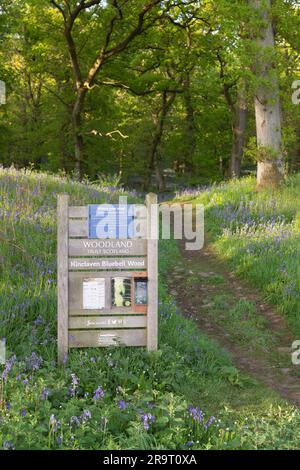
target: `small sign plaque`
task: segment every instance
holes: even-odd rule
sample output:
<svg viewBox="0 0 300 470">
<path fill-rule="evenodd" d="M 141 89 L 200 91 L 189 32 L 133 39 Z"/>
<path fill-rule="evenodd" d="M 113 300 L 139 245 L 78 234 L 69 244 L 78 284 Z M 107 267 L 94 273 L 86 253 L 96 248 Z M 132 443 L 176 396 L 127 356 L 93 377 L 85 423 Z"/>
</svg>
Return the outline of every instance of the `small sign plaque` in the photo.
<svg viewBox="0 0 300 470">
<path fill-rule="evenodd" d="M 88 259 L 80 258 L 74 259 L 69 259 L 69 270 L 123 270 L 136 269 L 134 270 L 146 269 L 146 258 L 118 258 L 116 259 L 112 258 L 107 259 L 103 258 L 102 259 L 86 258 Z"/>
<path fill-rule="evenodd" d="M 83 309 L 95 310 L 100 309 L 98 310 L 105 308 L 105 279 L 101 278 L 91 278 L 87 279 L 84 279 L 83 284 Z"/>
<path fill-rule="evenodd" d="M 136 256 L 147 255 L 147 240 L 127 240 L 121 239 L 117 240 L 105 239 L 69 239 L 69 256 Z"/>
</svg>

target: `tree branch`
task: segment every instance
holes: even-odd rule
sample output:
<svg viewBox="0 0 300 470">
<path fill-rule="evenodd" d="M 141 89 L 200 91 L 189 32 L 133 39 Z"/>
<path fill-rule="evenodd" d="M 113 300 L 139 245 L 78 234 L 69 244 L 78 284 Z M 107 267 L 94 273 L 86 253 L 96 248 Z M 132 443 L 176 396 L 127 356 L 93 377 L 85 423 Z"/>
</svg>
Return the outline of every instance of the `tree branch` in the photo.
<svg viewBox="0 0 300 470">
<path fill-rule="evenodd" d="M 162 1 L 160 0 L 152 0 L 149 4 L 145 5 L 140 13 L 139 12 L 137 26 L 131 31 L 125 39 L 111 49 L 107 50 L 109 46 L 110 41 L 114 28 L 115 23 L 119 17 L 117 13 L 115 16 L 113 16 L 108 27 L 107 33 L 105 39 L 104 45 L 94 63 L 90 69 L 88 75 L 85 85 L 88 89 L 92 84 L 98 72 L 106 60 L 111 57 L 118 53 L 123 51 L 133 39 L 137 36 L 143 31 L 143 27 L 144 21 L 146 14 L 150 11 L 157 5 Z"/>
<path fill-rule="evenodd" d="M 146 14 L 150 11 L 157 5 L 162 2 L 160 1 L 162 0 L 152 0 L 150 3 L 144 6 L 138 17 L 138 21 L 137 25 L 129 34 L 125 39 L 115 46 L 109 50 L 105 52 L 105 57 L 107 58 L 119 52 L 123 51 L 132 40 L 138 35 L 142 32 L 143 25 Z"/>
<path fill-rule="evenodd" d="M 51 4 L 60 11 L 65 21 L 66 21 L 66 13 L 64 9 L 54 0 L 51 0 Z"/>
</svg>

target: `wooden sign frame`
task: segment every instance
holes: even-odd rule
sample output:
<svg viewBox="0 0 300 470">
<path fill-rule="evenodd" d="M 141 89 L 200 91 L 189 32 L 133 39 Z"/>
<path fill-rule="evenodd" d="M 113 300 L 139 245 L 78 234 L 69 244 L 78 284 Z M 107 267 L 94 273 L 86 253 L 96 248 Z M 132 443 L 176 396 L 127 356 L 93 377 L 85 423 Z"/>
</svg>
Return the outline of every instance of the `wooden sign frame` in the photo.
<svg viewBox="0 0 300 470">
<path fill-rule="evenodd" d="M 58 339 L 58 362 L 62 363 L 66 361 L 70 347 L 102 347 L 122 344 L 128 346 L 146 346 L 149 351 L 157 351 L 158 321 L 158 219 L 151 207 L 157 207 L 157 197 L 154 193 L 146 195 L 147 223 L 147 240 L 141 239 L 88 239 L 89 210 L 87 206 L 69 206 L 69 196 L 61 193 L 58 197 L 57 206 L 57 317 Z M 83 309 L 82 299 L 83 281 L 90 278 L 96 287 L 102 282 L 93 279 L 105 279 L 105 307 L 101 309 Z M 112 306 L 111 297 L 111 279 L 124 277 L 131 279 L 131 297 L 130 306 Z M 147 305 L 135 305 L 134 300 L 135 279 L 145 278 L 147 282 Z"/>
</svg>

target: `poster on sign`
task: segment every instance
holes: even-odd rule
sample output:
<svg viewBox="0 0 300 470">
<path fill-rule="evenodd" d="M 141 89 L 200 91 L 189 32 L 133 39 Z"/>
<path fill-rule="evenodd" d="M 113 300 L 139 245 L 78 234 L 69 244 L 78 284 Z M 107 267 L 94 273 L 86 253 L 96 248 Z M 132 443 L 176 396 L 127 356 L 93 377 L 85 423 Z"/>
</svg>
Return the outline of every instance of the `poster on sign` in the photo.
<svg viewBox="0 0 300 470">
<path fill-rule="evenodd" d="M 90 278 L 83 280 L 83 309 L 100 310 L 105 307 L 105 278 Z"/>
</svg>

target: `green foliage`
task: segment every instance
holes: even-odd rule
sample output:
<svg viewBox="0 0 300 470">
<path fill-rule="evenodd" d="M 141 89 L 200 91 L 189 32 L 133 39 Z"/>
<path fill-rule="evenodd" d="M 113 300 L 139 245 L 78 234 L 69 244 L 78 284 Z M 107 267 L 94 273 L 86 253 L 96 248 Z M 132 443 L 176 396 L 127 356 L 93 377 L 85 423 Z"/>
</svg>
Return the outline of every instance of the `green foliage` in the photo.
<svg viewBox="0 0 300 470">
<path fill-rule="evenodd" d="M 245 155 L 255 162 L 264 162 L 268 161 L 271 162 L 275 160 L 278 160 L 280 156 L 278 152 L 274 149 L 274 148 L 266 146 L 258 145 L 257 146 L 256 139 L 250 139 L 248 146 L 245 152 Z"/>
<path fill-rule="evenodd" d="M 157 150 L 157 157 L 161 170 L 172 169 L 177 177 L 170 182 L 170 187 L 205 184 L 222 179 L 227 172 L 232 146 L 232 129 L 238 84 L 242 80 L 247 83 L 248 93 L 246 97 L 250 113 L 246 140 L 255 134 L 254 114 L 252 110 L 253 93 L 260 83 L 252 68 L 255 49 L 251 39 L 259 24 L 247 2 L 221 0 L 217 2 L 197 2 L 193 4 L 170 7 L 169 2 L 165 2 L 150 15 L 154 23 L 121 53 L 109 59 L 87 95 L 83 111 L 81 132 L 85 145 L 81 173 L 87 175 L 93 180 L 100 174 L 120 174 L 123 184 L 141 186 L 147 168 L 151 168 L 151 151 L 154 144 L 161 108 L 161 93 L 176 91 L 176 97 L 166 117 Z M 62 14 L 47 0 L 19 0 L 15 2 L 3 2 L 0 18 L 0 78 L 6 82 L 8 91 L 8 103 L 0 108 L 0 140 L 1 162 L 7 166 L 13 163 L 18 167 L 29 167 L 32 162 L 36 168 L 49 171 L 65 170 L 71 174 L 75 167 L 72 116 L 75 96 L 73 71 L 64 37 Z M 291 86 L 296 77 L 289 71 L 297 69 L 299 44 L 296 33 L 299 20 L 291 2 L 276 1 L 272 7 L 278 33 L 276 64 L 279 72 L 284 112 L 284 145 L 287 159 L 293 169 L 297 168 L 297 153 L 299 110 L 291 103 Z M 86 75 L 104 38 L 114 10 L 109 2 L 80 13 L 74 25 L 73 34 L 83 75 Z M 111 39 L 112 47 L 122 39 L 135 22 L 137 13 L 143 2 L 133 1 L 123 6 L 122 17 L 116 23 Z M 245 172 L 251 162 L 265 157 L 250 145 L 243 164 Z M 233 106 L 229 106 L 224 93 L 225 87 L 229 92 Z"/>
</svg>

